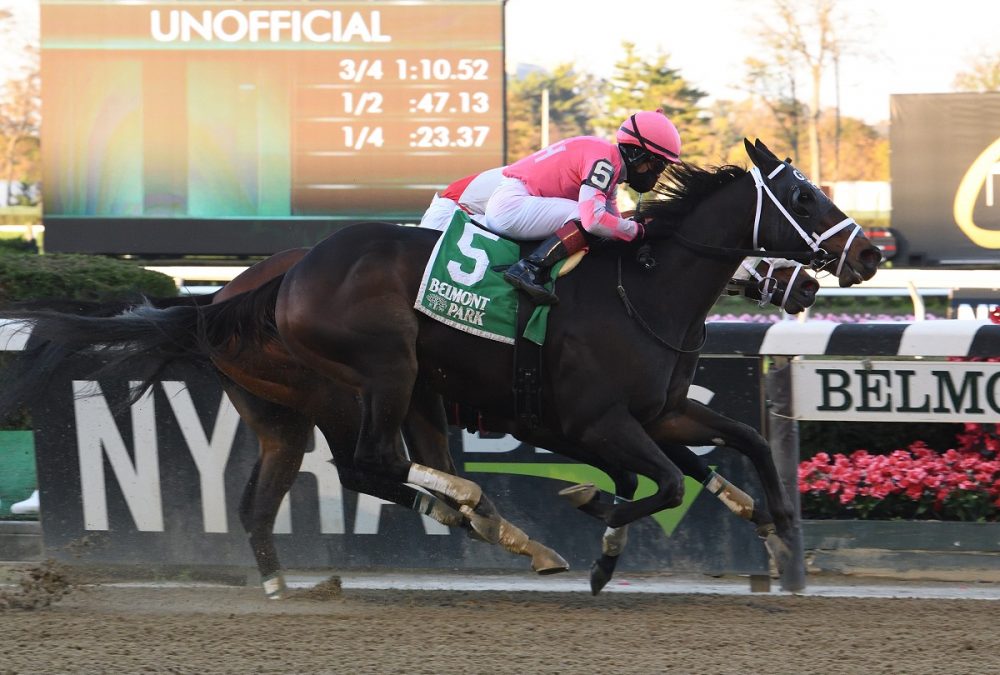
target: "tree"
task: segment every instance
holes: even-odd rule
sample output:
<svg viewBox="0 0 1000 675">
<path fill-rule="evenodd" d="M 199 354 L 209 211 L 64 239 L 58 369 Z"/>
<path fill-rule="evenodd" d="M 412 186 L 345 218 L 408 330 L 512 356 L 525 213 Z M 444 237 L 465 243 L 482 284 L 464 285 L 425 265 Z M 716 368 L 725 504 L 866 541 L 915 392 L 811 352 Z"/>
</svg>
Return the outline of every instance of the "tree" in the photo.
<svg viewBox="0 0 1000 675">
<path fill-rule="evenodd" d="M 40 143 L 39 139 L 41 108 L 38 52 L 35 46 L 17 36 L 17 26 L 13 15 L 8 8 L 0 6 L 0 34 L 5 40 L 10 51 L 21 50 L 25 64 L 21 76 L 0 85 L 0 174 L 8 182 L 3 205 L 9 205 L 11 201 L 11 190 L 15 179 L 25 182 L 36 182 L 39 176 L 38 161 Z"/>
<path fill-rule="evenodd" d="M 809 175 L 816 184 L 822 181 L 824 165 L 820 129 L 824 110 L 821 98 L 824 74 L 833 66 L 838 77 L 843 55 L 863 56 L 864 29 L 850 23 L 837 9 L 836 0 L 811 0 L 807 3 L 790 0 L 772 0 L 772 10 L 768 19 L 761 19 L 760 39 L 766 50 L 763 56 L 748 63 L 748 75 L 753 91 L 770 105 L 785 131 L 786 140 L 793 143 L 795 151 L 800 134 L 795 130 L 801 115 L 805 115 L 806 134 L 809 152 Z M 799 97 L 798 84 L 801 80 L 807 84 L 808 104 L 803 103 Z M 784 83 L 779 96 L 773 98 L 775 81 Z M 835 122 L 834 146 L 839 146 L 839 122 Z M 834 107 L 834 116 L 839 121 L 839 107 Z"/>
<path fill-rule="evenodd" d="M 965 92 L 993 92 L 1000 91 L 1000 52 L 991 55 L 983 54 L 973 60 L 969 66 L 969 69 L 958 73 L 953 82 L 953 87 L 956 91 Z"/>
<path fill-rule="evenodd" d="M 607 96 L 604 115 L 596 120 L 595 125 L 599 133 L 611 137 L 623 120 L 636 111 L 661 109 L 674 122 L 681 134 L 684 160 L 697 162 L 707 158 L 708 138 L 708 121 L 699 103 L 707 94 L 693 85 L 681 75 L 680 70 L 668 66 L 669 56 L 661 52 L 650 58 L 643 58 L 637 53 L 635 44 L 623 41 L 624 57 L 615 64 L 615 71 L 610 80 L 606 83 L 610 90 Z"/>
<path fill-rule="evenodd" d="M 591 120 L 595 114 L 594 103 L 598 98 L 596 94 L 597 86 L 593 75 L 576 73 L 572 64 L 560 64 L 552 73 L 536 70 L 508 81 L 507 100 L 507 161 L 514 161 L 541 148 L 541 110 L 542 92 L 547 90 L 549 101 L 549 143 L 568 137 L 592 133 Z"/>
<path fill-rule="evenodd" d="M 747 71 L 747 88 L 756 95 L 757 100 L 768 109 L 775 123 L 775 138 L 783 140 L 788 146 L 792 157 L 799 157 L 799 141 L 802 130 L 802 120 L 806 115 L 806 108 L 798 99 L 797 83 L 795 69 L 787 63 L 785 54 L 777 54 L 778 58 L 772 63 L 752 57 L 745 60 Z"/>
<path fill-rule="evenodd" d="M 707 136 L 706 153 L 712 164 L 731 164 L 742 165 L 746 163 L 747 158 L 743 143 L 744 138 L 754 139 L 759 138 L 764 142 L 778 155 L 787 156 L 791 154 L 798 141 L 788 133 L 774 114 L 774 109 L 765 101 L 755 98 L 749 98 L 736 101 L 726 100 L 716 100 L 709 110 L 709 132 Z"/>
<path fill-rule="evenodd" d="M 839 135 L 841 147 L 847 150 L 841 153 L 838 163 L 831 154 L 824 157 L 823 175 L 835 177 L 837 181 L 889 181 L 889 142 L 886 134 L 861 120 L 848 117 L 843 118 L 837 123 L 828 111 L 819 130 L 822 145 L 830 146 L 834 144 L 836 136 Z"/>
<path fill-rule="evenodd" d="M 40 121 L 40 76 L 35 70 L 22 79 L 9 81 L 3 88 L 0 98 L 0 140 L 2 140 L 0 162 L 7 185 L 4 205 L 10 205 L 12 186 L 15 180 L 30 182 L 37 182 Z"/>
</svg>

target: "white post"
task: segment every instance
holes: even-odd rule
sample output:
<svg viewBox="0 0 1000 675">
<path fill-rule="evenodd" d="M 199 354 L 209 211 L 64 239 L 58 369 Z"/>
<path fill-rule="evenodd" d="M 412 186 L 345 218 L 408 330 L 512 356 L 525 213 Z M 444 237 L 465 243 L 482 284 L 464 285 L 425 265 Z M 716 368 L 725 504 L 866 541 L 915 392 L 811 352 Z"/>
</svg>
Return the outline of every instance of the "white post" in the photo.
<svg viewBox="0 0 1000 675">
<path fill-rule="evenodd" d="M 549 147 L 549 89 L 543 89 L 541 95 L 541 148 Z"/>
<path fill-rule="evenodd" d="M 907 280 L 907 284 L 909 292 L 914 308 L 914 321 L 924 321 L 926 317 L 926 313 L 925 304 L 921 295 L 912 280 Z"/>
</svg>

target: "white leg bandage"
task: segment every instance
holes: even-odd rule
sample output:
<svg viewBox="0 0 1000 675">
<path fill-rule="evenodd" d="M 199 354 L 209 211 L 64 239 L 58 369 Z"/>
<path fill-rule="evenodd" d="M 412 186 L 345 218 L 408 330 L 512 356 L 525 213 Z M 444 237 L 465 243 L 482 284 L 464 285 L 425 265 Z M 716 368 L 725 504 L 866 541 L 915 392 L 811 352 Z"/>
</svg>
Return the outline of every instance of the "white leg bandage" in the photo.
<svg viewBox="0 0 1000 675">
<path fill-rule="evenodd" d="M 705 483 L 705 487 L 733 512 L 743 518 L 749 520 L 753 516 L 754 502 L 753 498 L 721 476 L 713 471 Z"/>
<path fill-rule="evenodd" d="M 616 528 L 607 528 L 602 539 L 602 552 L 606 555 L 618 557 L 621 554 L 627 542 L 628 526 L 626 525 Z"/>
<path fill-rule="evenodd" d="M 465 479 L 428 467 L 412 463 L 408 473 L 407 482 L 434 491 L 444 494 L 460 503 L 474 508 L 479 503 L 482 493 L 478 485 Z"/>
</svg>

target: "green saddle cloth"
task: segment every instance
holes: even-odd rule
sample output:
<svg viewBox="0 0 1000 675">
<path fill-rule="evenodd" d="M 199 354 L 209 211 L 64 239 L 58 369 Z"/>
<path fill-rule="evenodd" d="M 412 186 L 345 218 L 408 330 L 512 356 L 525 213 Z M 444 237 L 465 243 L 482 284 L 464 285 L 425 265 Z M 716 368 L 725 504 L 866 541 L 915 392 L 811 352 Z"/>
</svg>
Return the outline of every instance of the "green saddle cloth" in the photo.
<svg viewBox="0 0 1000 675">
<path fill-rule="evenodd" d="M 415 309 L 439 321 L 462 331 L 507 344 L 513 344 L 516 332 L 516 313 L 519 294 L 494 268 L 512 265 L 520 259 L 520 248 L 518 244 L 483 229 L 472 222 L 467 214 L 458 209 L 448 228 L 440 237 L 427 263 L 414 305 Z M 524 332 L 525 338 L 539 345 L 544 343 L 550 306 L 537 306 Z M 553 276 L 558 275 L 558 264 L 553 270 Z M 553 281 L 546 284 L 551 290 Z"/>
</svg>

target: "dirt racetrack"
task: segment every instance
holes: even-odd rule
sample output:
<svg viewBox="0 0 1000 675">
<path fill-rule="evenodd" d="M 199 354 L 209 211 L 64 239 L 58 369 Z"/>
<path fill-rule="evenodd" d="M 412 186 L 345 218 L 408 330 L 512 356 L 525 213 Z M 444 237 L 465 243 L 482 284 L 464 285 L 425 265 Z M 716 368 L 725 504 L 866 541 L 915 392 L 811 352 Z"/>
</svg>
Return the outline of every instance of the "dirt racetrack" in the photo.
<svg viewBox="0 0 1000 675">
<path fill-rule="evenodd" d="M 78 586 L 59 602 L 41 609 L 0 609 L 0 673 L 115 673 L 138 672 L 205 673 L 947 673 L 951 674 L 1000 672 L 1000 657 L 995 634 L 1000 604 L 986 600 L 871 599 L 780 596 L 731 596 L 609 593 L 595 599 L 587 593 L 344 590 L 342 594 L 297 590 L 295 599 L 279 602 L 265 600 L 258 588 Z"/>
</svg>

